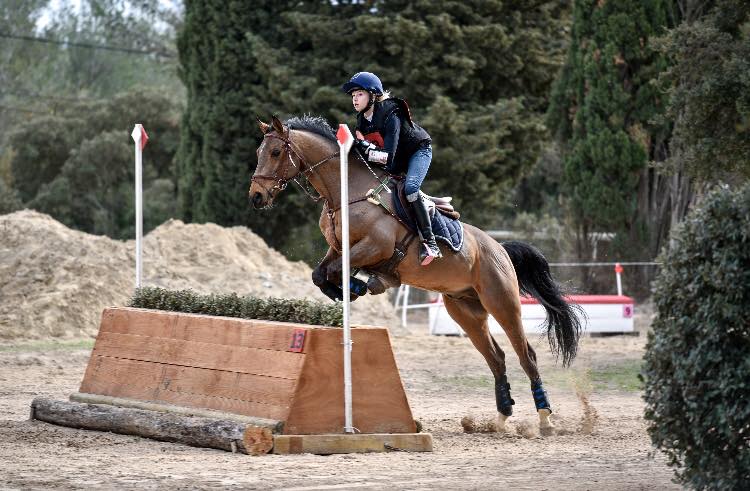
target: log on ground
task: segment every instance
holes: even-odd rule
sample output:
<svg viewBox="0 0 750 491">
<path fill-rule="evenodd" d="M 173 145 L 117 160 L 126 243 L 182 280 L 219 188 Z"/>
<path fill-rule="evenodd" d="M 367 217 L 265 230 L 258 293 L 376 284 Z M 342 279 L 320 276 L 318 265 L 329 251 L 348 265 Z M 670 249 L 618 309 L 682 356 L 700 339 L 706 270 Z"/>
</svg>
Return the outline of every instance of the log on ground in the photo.
<svg viewBox="0 0 750 491">
<path fill-rule="evenodd" d="M 31 405 L 31 418 L 37 420 L 62 426 L 140 436 L 157 440 L 256 455 L 268 453 L 273 445 L 273 435 L 270 429 L 245 424 L 235 421 L 196 417 L 138 409 L 126 408 L 105 405 L 58 401 L 45 398 L 35 398 Z"/>
</svg>

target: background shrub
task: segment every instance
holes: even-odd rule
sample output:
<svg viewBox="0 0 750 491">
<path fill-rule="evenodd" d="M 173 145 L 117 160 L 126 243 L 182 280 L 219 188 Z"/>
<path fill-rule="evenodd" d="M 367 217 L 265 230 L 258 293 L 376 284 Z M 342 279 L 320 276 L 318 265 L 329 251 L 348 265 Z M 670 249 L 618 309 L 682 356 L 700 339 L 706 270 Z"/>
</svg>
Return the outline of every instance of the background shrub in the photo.
<svg viewBox="0 0 750 491">
<path fill-rule="evenodd" d="M 175 291 L 154 287 L 138 288 L 128 306 L 132 307 L 200 314 L 298 323 L 324 326 L 341 327 L 343 323 L 343 309 L 341 303 L 332 304 L 299 299 L 263 298 L 248 296 L 239 297 L 236 293 L 202 295 L 190 290 Z"/>
<path fill-rule="evenodd" d="M 0 177 L 0 215 L 13 212 L 22 208 L 21 202 L 18 198 L 16 193 L 13 189 L 6 185 L 4 181 Z"/>
<path fill-rule="evenodd" d="M 663 267 L 656 281 L 654 298 L 657 314 L 647 346 L 644 369 L 646 412 L 652 443 L 667 455 L 681 482 L 699 489 L 750 489 L 750 318 L 747 313 L 750 302 L 750 185 L 734 193 L 723 187 L 709 194 L 700 208 L 691 213 L 675 235 L 672 247 L 662 254 Z"/>
</svg>

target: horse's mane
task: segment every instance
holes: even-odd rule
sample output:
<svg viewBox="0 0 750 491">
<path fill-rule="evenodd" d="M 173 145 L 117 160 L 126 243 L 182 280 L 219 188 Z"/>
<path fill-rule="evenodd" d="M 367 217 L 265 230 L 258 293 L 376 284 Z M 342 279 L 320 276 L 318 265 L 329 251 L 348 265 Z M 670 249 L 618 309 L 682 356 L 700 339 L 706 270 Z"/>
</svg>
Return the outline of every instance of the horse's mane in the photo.
<svg viewBox="0 0 750 491">
<path fill-rule="evenodd" d="M 291 129 L 308 131 L 314 133 L 334 142 L 337 141 L 335 133 L 333 129 L 325 119 L 319 116 L 304 115 L 300 117 L 293 117 L 283 122 Z"/>
</svg>

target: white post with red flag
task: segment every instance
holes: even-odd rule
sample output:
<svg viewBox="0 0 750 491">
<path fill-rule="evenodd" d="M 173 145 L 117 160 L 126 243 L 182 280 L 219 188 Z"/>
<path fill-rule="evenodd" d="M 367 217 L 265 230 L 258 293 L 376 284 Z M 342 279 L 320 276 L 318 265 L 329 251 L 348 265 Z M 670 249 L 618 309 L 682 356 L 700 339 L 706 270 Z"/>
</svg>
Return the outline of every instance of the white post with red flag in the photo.
<svg viewBox="0 0 750 491">
<path fill-rule="evenodd" d="M 349 315 L 350 301 L 350 260 L 348 178 L 348 153 L 353 143 L 353 137 L 347 125 L 341 123 L 337 132 L 337 138 L 340 148 L 341 204 L 340 211 L 342 231 L 342 268 L 343 314 L 344 374 L 345 423 L 344 433 L 355 433 L 352 418 L 352 385 L 351 358 L 352 346 Z"/>
<path fill-rule="evenodd" d="M 135 284 L 136 288 L 141 288 L 142 272 L 142 176 L 142 151 L 148 141 L 148 136 L 142 124 L 136 124 L 131 134 L 135 145 L 135 200 L 136 222 L 136 277 Z"/>
<path fill-rule="evenodd" d="M 622 296 L 622 289 L 621 274 L 623 271 L 623 267 L 618 261 L 615 265 L 616 280 L 617 290 L 617 294 L 618 296 Z"/>
</svg>

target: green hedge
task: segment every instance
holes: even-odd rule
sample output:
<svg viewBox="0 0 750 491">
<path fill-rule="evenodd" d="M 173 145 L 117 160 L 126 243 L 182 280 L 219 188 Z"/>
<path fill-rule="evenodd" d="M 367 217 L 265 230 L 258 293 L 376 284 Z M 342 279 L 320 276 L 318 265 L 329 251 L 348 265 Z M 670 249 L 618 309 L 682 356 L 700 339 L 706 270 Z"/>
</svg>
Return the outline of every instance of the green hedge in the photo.
<svg viewBox="0 0 750 491">
<path fill-rule="evenodd" d="M 655 285 L 654 299 L 657 312 L 647 347 L 644 366 L 646 413 L 652 443 L 667 455 L 681 483 L 699 489 L 750 489 L 750 184 L 736 192 L 719 189 L 707 196 L 699 208 L 691 213 L 673 237 L 672 247 L 661 255 L 663 267 Z"/>
<path fill-rule="evenodd" d="M 236 293 L 203 295 L 189 290 L 176 291 L 153 287 L 138 288 L 128 305 L 132 307 L 201 314 L 298 323 L 315 325 L 339 327 L 343 326 L 343 308 L 340 302 L 332 304 L 300 299 L 262 298 L 248 296 L 239 297 Z"/>
</svg>

